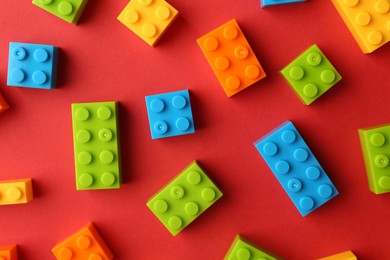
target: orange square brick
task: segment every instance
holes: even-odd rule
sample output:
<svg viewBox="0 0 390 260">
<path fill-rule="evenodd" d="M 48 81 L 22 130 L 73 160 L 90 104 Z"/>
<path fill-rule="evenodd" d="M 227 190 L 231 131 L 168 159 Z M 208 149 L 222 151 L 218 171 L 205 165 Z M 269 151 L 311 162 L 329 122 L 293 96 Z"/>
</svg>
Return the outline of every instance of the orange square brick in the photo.
<svg viewBox="0 0 390 260">
<path fill-rule="evenodd" d="M 33 199 L 32 179 L 20 179 L 18 180 L 12 180 L 0 181 L 0 205 L 20 204 L 29 202 L 29 201 Z"/>
<path fill-rule="evenodd" d="M 110 260 L 114 258 L 112 253 L 91 222 L 81 229 L 72 235 L 68 237 L 64 240 L 56 244 L 52 251 L 55 256 L 58 260 L 79 260 L 83 259 L 96 260 Z"/>
<path fill-rule="evenodd" d="M 0 245 L 0 260 L 17 260 L 17 246 L 15 245 Z"/>
<path fill-rule="evenodd" d="M 218 79 L 226 94 L 229 97 L 237 93 L 264 78 L 266 75 L 235 19 L 233 19 L 207 34 L 198 39 L 197 42 L 203 53 Z"/>
<path fill-rule="evenodd" d="M 9 106 L 4 98 L 1 94 L 0 92 L 0 113 L 4 111 L 9 108 Z"/>
</svg>

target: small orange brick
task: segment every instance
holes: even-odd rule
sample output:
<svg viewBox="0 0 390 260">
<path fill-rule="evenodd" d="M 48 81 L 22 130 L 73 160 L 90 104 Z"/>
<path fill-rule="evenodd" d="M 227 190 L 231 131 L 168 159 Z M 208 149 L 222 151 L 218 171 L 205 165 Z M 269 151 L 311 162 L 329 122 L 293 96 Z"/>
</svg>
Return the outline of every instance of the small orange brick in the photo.
<svg viewBox="0 0 390 260">
<path fill-rule="evenodd" d="M 58 260 L 86 259 L 95 260 L 110 260 L 114 258 L 112 253 L 91 222 L 81 229 L 72 235 L 68 237 L 64 240 L 56 244 L 52 251 L 55 256 Z"/>
<path fill-rule="evenodd" d="M 4 98 L 1 94 L 0 92 L 0 113 L 3 112 L 9 108 L 9 106 Z"/>
<path fill-rule="evenodd" d="M 233 95 L 266 77 L 265 73 L 235 19 L 233 19 L 207 34 L 198 39 L 197 42 L 227 95 L 229 97 Z"/>
<path fill-rule="evenodd" d="M 0 245 L 0 260 L 17 260 L 17 246 L 15 245 Z"/>
<path fill-rule="evenodd" d="M 18 180 L 14 180 L 0 181 L 0 205 L 20 204 L 29 202 L 33 197 L 32 180 L 30 179 L 20 179 Z"/>
</svg>

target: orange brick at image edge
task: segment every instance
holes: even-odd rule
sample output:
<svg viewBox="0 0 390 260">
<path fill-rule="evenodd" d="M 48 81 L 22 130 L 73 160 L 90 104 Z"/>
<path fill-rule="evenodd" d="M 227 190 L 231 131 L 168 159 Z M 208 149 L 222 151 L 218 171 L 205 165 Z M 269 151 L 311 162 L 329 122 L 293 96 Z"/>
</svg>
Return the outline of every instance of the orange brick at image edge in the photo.
<svg viewBox="0 0 390 260">
<path fill-rule="evenodd" d="M 110 260 L 114 258 L 112 253 L 92 223 L 88 223 L 88 224 L 78 231 L 68 237 L 62 241 L 56 244 L 52 251 L 56 258 L 60 260 L 81 259 L 91 259 Z"/>
<path fill-rule="evenodd" d="M 217 77 L 227 96 L 230 97 L 253 84 L 266 77 L 265 73 L 244 35 L 235 19 L 233 19 L 198 39 L 197 42 L 212 69 Z"/>
<path fill-rule="evenodd" d="M 341 253 L 340 253 L 330 256 L 318 259 L 316 260 L 357 260 L 357 258 L 353 253 L 352 251 L 346 251 Z"/>
<path fill-rule="evenodd" d="M 32 179 L 20 179 L 18 180 L 12 180 L 0 181 L 0 205 L 4 205 L 19 204 L 26 203 L 33 199 Z"/>
<path fill-rule="evenodd" d="M 0 113 L 8 109 L 9 107 L 8 103 L 6 101 L 0 92 Z"/>
<path fill-rule="evenodd" d="M 17 260 L 17 246 L 15 245 L 0 245 L 0 260 Z"/>
</svg>

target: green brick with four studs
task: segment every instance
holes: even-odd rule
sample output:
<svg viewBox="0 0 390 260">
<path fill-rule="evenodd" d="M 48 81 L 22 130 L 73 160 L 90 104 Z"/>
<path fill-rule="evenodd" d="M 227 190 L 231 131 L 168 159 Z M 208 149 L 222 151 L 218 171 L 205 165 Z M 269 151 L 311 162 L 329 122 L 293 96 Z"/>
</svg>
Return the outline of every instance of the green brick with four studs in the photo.
<svg viewBox="0 0 390 260">
<path fill-rule="evenodd" d="M 215 202 L 223 195 L 222 193 L 199 166 L 195 160 L 188 167 L 183 170 L 180 174 L 164 187 L 146 203 L 149 208 L 170 232 L 171 234 L 175 236 Z"/>
<path fill-rule="evenodd" d="M 58 17 L 68 22 L 76 25 L 78 21 L 88 1 L 89 0 L 33 0 L 32 3 L 37 6 Z"/>
<path fill-rule="evenodd" d="M 118 143 L 119 145 L 119 134 L 117 106 L 117 102 L 98 102 L 94 103 L 80 103 L 72 104 L 72 120 L 73 126 L 74 148 L 76 179 L 76 190 L 82 190 L 111 189 L 120 188 L 121 178 L 120 157 Z"/>
<path fill-rule="evenodd" d="M 236 235 L 236 236 L 228 252 L 224 258 L 224 260 L 239 260 L 244 259 L 252 260 L 262 259 L 273 260 L 282 259 L 278 257 L 254 244 L 246 239 L 239 235 Z"/>
<path fill-rule="evenodd" d="M 390 167 L 389 163 L 390 153 L 390 124 L 386 124 L 388 125 L 384 125 L 363 129 L 359 129 L 359 135 L 365 163 L 369 185 L 370 190 L 376 194 L 380 194 L 390 192 Z"/>
<path fill-rule="evenodd" d="M 299 97 L 304 104 L 309 105 L 333 86 L 342 78 L 333 66 L 318 47 L 317 45 L 313 45 L 292 62 L 280 72 Z"/>
</svg>

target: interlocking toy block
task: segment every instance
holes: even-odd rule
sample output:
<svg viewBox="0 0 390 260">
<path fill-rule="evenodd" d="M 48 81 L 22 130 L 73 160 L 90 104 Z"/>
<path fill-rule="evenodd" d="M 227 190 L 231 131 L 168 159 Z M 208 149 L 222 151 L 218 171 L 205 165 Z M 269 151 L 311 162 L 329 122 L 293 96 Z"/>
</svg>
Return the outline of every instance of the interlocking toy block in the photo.
<svg viewBox="0 0 390 260">
<path fill-rule="evenodd" d="M 362 129 L 359 129 L 359 135 L 365 163 L 369 185 L 371 191 L 376 194 L 380 194 L 390 192 L 390 167 L 389 163 L 390 153 L 390 124 Z"/>
<path fill-rule="evenodd" d="M 163 138 L 165 137 L 176 136 L 193 133 L 195 132 L 190 99 L 188 90 L 181 90 L 183 91 L 170 92 L 162 94 L 153 95 L 145 97 L 149 122 L 152 139 Z"/>
<path fill-rule="evenodd" d="M 15 245 L 0 245 L 0 260 L 16 260 L 18 259 L 17 254 L 17 246 Z"/>
<path fill-rule="evenodd" d="M 334 5 L 350 31 L 359 45 L 363 53 L 370 53 L 382 46 L 390 41 L 390 0 L 332 0 Z"/>
<path fill-rule="evenodd" d="M 286 192 L 302 216 L 305 216 L 327 202 L 338 194 L 337 190 L 295 127 L 292 122 L 287 121 L 262 138 L 255 142 L 255 146 Z"/>
<path fill-rule="evenodd" d="M 237 93 L 264 78 L 266 75 L 235 19 L 233 19 L 207 34 L 198 39 L 197 42 L 208 62 L 215 74 L 228 97 L 229 97 Z"/>
<path fill-rule="evenodd" d="M 32 180 L 30 179 L 20 179 L 16 180 L 12 180 L 0 181 L 0 205 L 22 204 L 28 202 L 33 199 L 33 195 Z"/>
<path fill-rule="evenodd" d="M 79 260 L 84 259 L 95 260 L 110 260 L 114 258 L 112 253 L 98 232 L 92 223 L 89 223 L 81 229 L 64 240 L 56 244 L 52 251 L 55 256 L 58 260 Z"/>
<path fill-rule="evenodd" d="M 223 195 L 216 185 L 214 184 L 196 162 L 194 161 L 169 183 L 164 187 L 147 202 L 147 206 L 157 217 L 169 231 L 174 236 L 175 236 L 215 202 Z"/>
<path fill-rule="evenodd" d="M 224 258 L 224 260 L 240 260 L 244 259 L 251 260 L 260 259 L 275 260 L 280 259 L 282 258 L 277 257 L 271 253 L 263 249 L 242 237 L 243 236 L 237 235 L 236 236 L 228 252 Z"/>
<path fill-rule="evenodd" d="M 319 260 L 357 260 L 357 258 L 353 253 L 352 251 L 346 251 L 344 252 L 330 256 L 318 259 Z"/>
<path fill-rule="evenodd" d="M 333 66 L 321 51 L 317 45 L 313 45 L 281 71 L 281 73 L 286 80 L 304 104 L 309 105 L 323 94 L 339 81 L 342 78 Z"/>
<path fill-rule="evenodd" d="M 0 113 L 3 112 L 9 108 L 9 106 L 5 99 L 4 98 L 0 92 Z"/>
<path fill-rule="evenodd" d="M 153 47 L 165 32 L 178 15 L 178 11 L 164 0 L 131 0 L 120 14 L 117 19 L 147 43 Z"/>
<path fill-rule="evenodd" d="M 32 3 L 37 6 L 58 17 L 72 24 L 77 24 L 80 17 L 88 1 L 89 0 L 33 0 Z"/>
<path fill-rule="evenodd" d="M 121 178 L 120 156 L 119 149 L 119 134 L 117 106 L 117 102 L 98 102 L 94 103 L 80 103 L 72 104 L 72 119 L 73 127 L 74 147 L 76 178 L 76 186 L 77 190 L 84 190 L 107 189 L 120 188 Z"/>
<path fill-rule="evenodd" d="M 57 70 L 58 60 L 58 50 L 57 46 L 24 43 L 10 42 L 9 51 L 8 70 L 7 85 L 12 86 L 27 87 L 45 89 L 51 89 L 56 87 Z"/>
<path fill-rule="evenodd" d="M 265 7 L 275 5 L 286 4 L 293 3 L 306 2 L 306 0 L 261 0 L 261 7 Z"/>
</svg>

